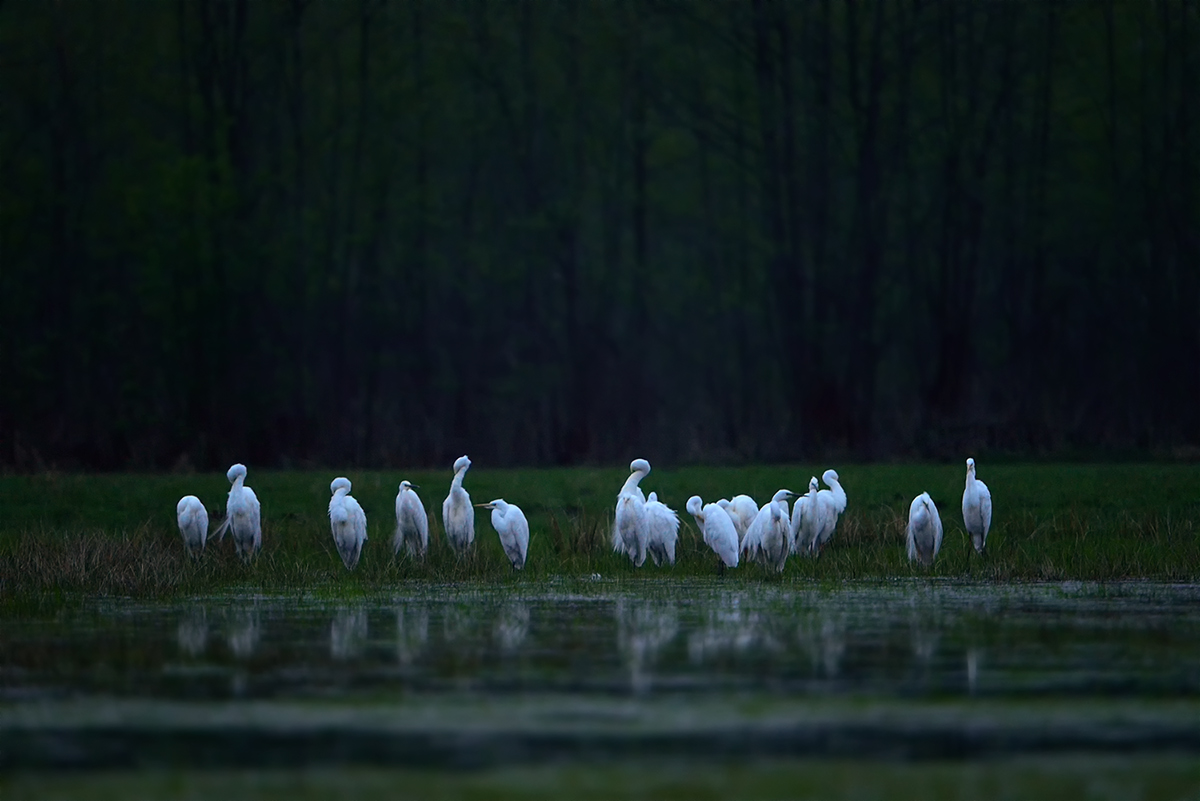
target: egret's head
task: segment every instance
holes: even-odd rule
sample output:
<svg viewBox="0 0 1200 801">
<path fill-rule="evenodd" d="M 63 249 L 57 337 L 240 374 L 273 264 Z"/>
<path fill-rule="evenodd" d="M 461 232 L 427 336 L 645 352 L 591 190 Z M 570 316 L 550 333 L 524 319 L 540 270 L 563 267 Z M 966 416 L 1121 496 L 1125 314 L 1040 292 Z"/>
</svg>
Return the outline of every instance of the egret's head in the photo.
<svg viewBox="0 0 1200 801">
<path fill-rule="evenodd" d="M 330 486 L 331 494 L 335 494 L 339 489 L 344 489 L 346 493 L 350 492 L 352 486 L 350 480 L 345 477 L 339 477 L 334 479 Z"/>
<path fill-rule="evenodd" d="M 507 503 L 502 499 L 496 499 L 486 503 L 474 504 L 478 508 L 483 508 L 491 510 L 498 509 L 502 511 L 507 507 Z"/>
<path fill-rule="evenodd" d="M 796 497 L 796 493 L 786 489 L 779 489 L 772 498 L 773 502 L 786 501 Z"/>
<path fill-rule="evenodd" d="M 731 505 L 731 500 L 722 498 L 715 502 L 722 508 L 727 510 Z"/>
<path fill-rule="evenodd" d="M 656 492 L 653 491 L 649 493 L 648 502 L 657 502 L 658 498 Z"/>
<path fill-rule="evenodd" d="M 630 464 L 630 473 L 639 472 L 647 474 L 651 471 L 651 466 L 647 460 L 641 458 L 633 460 Z"/>
<path fill-rule="evenodd" d="M 686 503 L 686 510 L 694 516 L 700 515 L 702 508 L 702 499 L 698 496 L 691 496 Z"/>
<path fill-rule="evenodd" d="M 467 455 L 463 455 L 454 462 L 453 469 L 455 473 L 469 469 L 471 462 Z"/>
<path fill-rule="evenodd" d="M 966 463 L 968 473 L 973 473 L 975 469 L 975 463 L 973 458 L 967 458 Z"/>
<path fill-rule="evenodd" d="M 419 489 L 419 485 L 412 484 L 410 481 L 405 480 L 399 483 L 399 489 L 402 493 L 407 490 L 412 490 Z"/>
<path fill-rule="evenodd" d="M 809 493 L 814 493 L 818 491 L 819 484 L 817 478 L 814 476 L 810 478 L 809 489 Z"/>
<path fill-rule="evenodd" d="M 242 464 L 238 463 L 230 467 L 227 473 L 227 478 L 231 483 L 235 482 L 238 478 L 245 478 L 247 471 L 246 467 Z"/>
<path fill-rule="evenodd" d="M 831 485 L 834 483 L 839 481 L 838 473 L 833 469 L 828 469 L 823 474 L 823 479 L 827 485 Z"/>
</svg>

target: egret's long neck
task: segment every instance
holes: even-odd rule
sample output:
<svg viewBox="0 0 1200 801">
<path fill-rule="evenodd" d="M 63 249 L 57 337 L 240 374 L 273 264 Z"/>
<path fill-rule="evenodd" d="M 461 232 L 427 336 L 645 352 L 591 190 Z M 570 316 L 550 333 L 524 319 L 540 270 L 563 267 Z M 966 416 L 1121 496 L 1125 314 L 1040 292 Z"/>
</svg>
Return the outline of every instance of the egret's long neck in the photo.
<svg viewBox="0 0 1200 801">
<path fill-rule="evenodd" d="M 234 480 L 232 486 L 232 490 L 236 491 L 241 489 L 244 485 L 245 475 L 238 475 Z"/>
<path fill-rule="evenodd" d="M 621 492 L 624 493 L 631 492 L 637 488 L 642 478 L 644 478 L 647 473 L 639 470 L 632 473 L 627 479 L 622 488 Z"/>
<path fill-rule="evenodd" d="M 451 489 L 461 489 L 465 474 L 470 467 L 465 467 L 456 472 L 452 482 Z"/>
<path fill-rule="evenodd" d="M 970 489 L 975 479 L 974 468 L 968 469 L 965 480 L 965 488 Z"/>
</svg>

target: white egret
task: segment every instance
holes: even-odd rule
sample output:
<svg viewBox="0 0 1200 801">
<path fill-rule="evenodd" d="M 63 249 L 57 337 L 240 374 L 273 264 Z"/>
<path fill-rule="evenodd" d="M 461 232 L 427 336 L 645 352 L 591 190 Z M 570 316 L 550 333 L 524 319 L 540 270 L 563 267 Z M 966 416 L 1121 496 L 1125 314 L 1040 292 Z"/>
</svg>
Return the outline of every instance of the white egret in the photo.
<svg viewBox="0 0 1200 801">
<path fill-rule="evenodd" d="M 673 566 L 675 562 L 676 547 L 678 536 L 679 520 L 676 512 L 658 500 L 655 492 L 651 492 L 645 505 L 646 520 L 648 529 L 647 548 L 654 561 L 656 566 L 661 566 L 664 561 Z"/>
<path fill-rule="evenodd" d="M 834 533 L 839 517 L 845 510 L 847 505 L 847 496 L 840 484 L 837 472 L 831 468 L 823 473 L 822 479 L 831 488 L 822 490 L 818 494 L 820 529 L 811 546 L 815 553 L 819 553 L 827 543 Z"/>
<path fill-rule="evenodd" d="M 526 562 L 530 534 L 527 520 L 522 510 L 514 504 L 510 504 L 502 499 L 497 499 L 487 503 L 475 506 L 491 510 L 491 522 L 499 537 L 503 550 L 515 570 L 521 570 Z"/>
<path fill-rule="evenodd" d="M 726 567 L 737 568 L 739 561 L 737 529 L 728 511 L 717 503 L 703 504 L 700 496 L 693 496 L 687 501 L 686 510 L 693 515 L 700 529 L 704 541 L 719 558 L 719 569 L 722 574 Z"/>
<path fill-rule="evenodd" d="M 231 530 L 232 535 L 238 555 L 247 560 L 257 554 L 261 548 L 261 507 L 256 495 L 252 489 L 244 484 L 247 471 L 245 466 L 239 463 L 231 466 L 226 475 L 232 486 L 228 494 L 226 518 L 214 533 L 214 538 L 221 541 L 226 530 Z"/>
<path fill-rule="evenodd" d="M 428 546 L 428 516 L 421 500 L 415 491 L 419 487 L 406 480 L 400 482 L 395 504 L 396 527 L 393 539 L 393 552 L 397 555 L 402 546 L 406 547 L 409 556 L 419 560 L 424 560 Z"/>
<path fill-rule="evenodd" d="M 177 504 L 177 523 L 187 551 L 193 558 L 198 557 L 204 549 L 206 543 L 208 527 L 208 517 L 206 509 L 196 496 L 188 495 L 181 498 Z"/>
<path fill-rule="evenodd" d="M 847 507 L 847 496 L 840 483 L 839 474 L 833 469 L 827 469 L 822 476 L 822 480 L 831 488 L 825 492 L 829 492 L 835 501 L 835 507 L 838 514 L 844 513 Z"/>
<path fill-rule="evenodd" d="M 744 540 L 747 530 L 759 512 L 759 508 L 756 502 L 749 495 L 736 495 L 730 500 L 721 499 L 717 502 L 731 517 L 738 535 L 739 547 Z"/>
<path fill-rule="evenodd" d="M 649 534 L 645 506 L 645 498 L 638 484 L 651 470 L 649 462 L 644 459 L 634 459 L 630 465 L 631 473 L 618 493 L 615 514 L 613 534 L 613 548 L 615 552 L 626 554 L 638 568 L 644 563 L 648 546 Z"/>
<path fill-rule="evenodd" d="M 975 463 L 973 457 L 966 460 L 967 469 L 964 493 L 962 500 L 962 510 L 965 527 L 970 534 L 975 549 L 980 555 L 984 554 L 986 542 L 992 519 L 992 501 L 990 491 L 985 483 L 975 478 Z"/>
<path fill-rule="evenodd" d="M 805 553 L 810 552 L 820 532 L 822 522 L 818 513 L 819 509 L 818 500 L 818 481 L 815 476 L 810 478 L 809 489 L 807 494 L 797 499 L 793 508 L 790 525 L 791 553 Z"/>
<path fill-rule="evenodd" d="M 918 560 L 925 566 L 931 565 L 940 548 L 943 534 L 943 528 L 937 508 L 927 492 L 924 492 L 913 500 L 911 505 L 907 530 L 907 553 L 909 561 Z"/>
<path fill-rule="evenodd" d="M 470 459 L 465 455 L 458 458 L 453 465 L 454 475 L 449 493 L 443 503 L 443 523 L 448 541 L 454 550 L 460 554 L 470 547 L 474 538 L 474 510 L 467 492 L 462 486 L 465 474 L 471 465 Z"/>
<path fill-rule="evenodd" d="M 346 477 L 337 477 L 330 485 L 332 496 L 329 506 L 329 513 L 333 538 L 341 558 L 347 569 L 354 570 L 360 558 L 362 545 L 367 540 L 367 529 L 365 513 L 358 501 L 349 494 L 352 487 L 351 482 Z"/>
<path fill-rule="evenodd" d="M 772 566 L 779 572 L 783 570 L 790 547 L 789 533 L 790 527 L 789 499 L 796 497 L 795 493 L 786 489 L 781 489 L 776 492 L 771 501 L 764 505 L 749 527 L 740 549 L 751 558 L 757 558 L 762 564 Z"/>
</svg>

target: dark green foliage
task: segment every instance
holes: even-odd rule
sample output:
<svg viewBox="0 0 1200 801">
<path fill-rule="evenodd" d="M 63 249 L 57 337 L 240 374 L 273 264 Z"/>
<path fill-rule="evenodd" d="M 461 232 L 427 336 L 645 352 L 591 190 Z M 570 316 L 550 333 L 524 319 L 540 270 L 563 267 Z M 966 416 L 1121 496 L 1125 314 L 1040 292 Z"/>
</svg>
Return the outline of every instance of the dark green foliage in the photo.
<svg viewBox="0 0 1200 801">
<path fill-rule="evenodd" d="M 1194 455 L 1200 442 L 1200 186 L 1200 18 L 1194 0 L 986 2 L 516 0 L 485 2 L 11 0 L 0 5 L 0 465 L 27 469 L 221 468 L 236 460 L 281 467 L 443 465 L 464 451 L 488 464 L 620 463 L 636 455 L 693 462 L 793 461 L 825 454 L 946 456 L 987 449 L 1022 454 L 1081 452 Z"/>
<path fill-rule="evenodd" d="M 49 475 L 0 478 L 0 499 L 6 515 L 0 530 L 0 592 L 8 603 L 77 595 L 160 596 L 255 588 L 270 592 L 376 593 L 404 582 L 588 580 L 592 573 L 628 581 L 715 573 L 716 561 L 682 507 L 691 493 L 709 500 L 743 491 L 764 502 L 780 486 L 801 487 L 818 466 L 656 470 L 644 483 L 681 514 L 680 542 L 676 567 L 634 569 L 610 548 L 611 507 L 625 473 L 617 470 L 471 470 L 465 485 L 476 503 L 502 497 L 523 507 L 532 525 L 529 561 L 523 573 L 512 572 L 483 509 L 476 516 L 476 545 L 471 556 L 459 560 L 446 544 L 439 523 L 449 473 L 350 472 L 355 494 L 367 511 L 369 536 L 358 570 L 348 574 L 335 554 L 326 514 L 330 473 L 251 471 L 249 481 L 263 501 L 264 548 L 249 567 L 236 559 L 230 542 L 212 543 L 198 563 L 186 558 L 174 521 L 175 500 L 194 492 L 209 506 L 212 530 L 222 517 L 227 481 L 221 476 Z M 822 581 L 919 575 L 1001 581 L 1149 579 L 1195 581 L 1200 573 L 1200 479 L 1191 468 L 1150 465 L 995 465 L 980 474 L 992 487 L 997 509 L 985 559 L 976 556 L 961 525 L 962 472 L 943 465 L 851 466 L 840 471 L 850 503 L 830 546 L 818 560 L 792 557 L 781 578 L 751 563 L 726 574 L 727 581 Z M 416 482 L 433 519 L 429 560 L 422 565 L 391 554 L 395 488 L 403 477 Z M 904 552 L 905 515 L 913 495 L 927 489 L 939 507 L 946 533 L 941 554 L 929 572 L 908 564 Z"/>
</svg>

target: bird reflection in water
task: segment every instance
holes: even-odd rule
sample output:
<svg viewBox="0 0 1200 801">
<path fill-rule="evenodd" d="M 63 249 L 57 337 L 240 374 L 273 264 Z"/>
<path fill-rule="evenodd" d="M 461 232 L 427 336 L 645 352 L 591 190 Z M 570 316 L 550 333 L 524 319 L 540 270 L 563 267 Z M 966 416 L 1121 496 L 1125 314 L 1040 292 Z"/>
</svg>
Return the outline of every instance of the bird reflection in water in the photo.
<svg viewBox="0 0 1200 801">
<path fill-rule="evenodd" d="M 783 644 L 772 630 L 777 620 L 773 620 L 769 614 L 756 610 L 750 611 L 742 607 L 743 593 L 736 593 L 720 599 L 708 613 L 705 622 L 689 636 L 688 645 L 689 659 L 697 665 L 726 653 L 741 654 L 751 650 L 764 650 L 775 653 L 784 650 Z"/>
<path fill-rule="evenodd" d="M 240 660 L 249 659 L 253 654 L 261 638 L 259 616 L 256 609 L 238 609 L 231 614 L 228 625 L 226 637 L 228 646 L 234 657 Z"/>
<path fill-rule="evenodd" d="M 177 639 L 180 650 L 190 656 L 195 657 L 201 655 L 205 650 L 208 630 L 207 611 L 205 606 L 187 610 L 180 619 L 177 629 Z"/>
<path fill-rule="evenodd" d="M 980 652 L 976 647 L 970 647 L 966 653 L 966 668 L 968 691 L 970 695 L 975 695 L 977 691 L 978 683 L 979 662 Z"/>
<path fill-rule="evenodd" d="M 396 609 L 396 639 L 397 659 L 401 666 L 408 666 L 423 653 L 428 640 L 429 614 L 426 606 L 401 606 Z"/>
<path fill-rule="evenodd" d="M 630 683 L 635 694 L 649 691 L 652 681 L 651 668 L 660 651 L 674 639 L 678 630 L 678 615 L 674 605 L 662 605 L 656 602 L 634 601 L 621 598 L 616 601 L 615 612 L 617 627 L 618 649 L 630 671 Z"/>
<path fill-rule="evenodd" d="M 915 623 L 911 629 L 910 635 L 913 654 L 919 664 L 923 668 L 928 668 L 936 652 L 940 639 L 940 634 L 936 623 L 931 623 L 923 625 Z"/>
<path fill-rule="evenodd" d="M 907 600 L 910 644 L 915 661 L 915 666 L 927 673 L 937 650 L 942 630 L 946 628 L 944 620 L 939 610 L 940 595 L 935 591 L 912 595 Z"/>
<path fill-rule="evenodd" d="M 515 602 L 504 605 L 499 609 L 494 626 L 494 635 L 499 648 L 503 653 L 510 654 L 516 652 L 524 642 L 528 634 L 530 621 L 530 611 L 528 605 L 523 602 Z"/>
<path fill-rule="evenodd" d="M 467 646 L 477 642 L 481 639 L 478 635 L 479 622 L 475 606 L 463 604 L 449 604 L 444 607 L 443 616 L 443 635 L 447 644 L 456 645 L 461 650 Z"/>
<path fill-rule="evenodd" d="M 814 675 L 822 675 L 826 678 L 833 679 L 838 677 L 846 648 L 846 628 L 844 616 L 832 613 L 822 612 L 810 616 L 798 626 L 797 638 L 802 650 L 809 654 Z"/>
<path fill-rule="evenodd" d="M 368 633 L 368 621 L 366 609 L 360 607 L 354 609 L 340 608 L 332 619 L 330 629 L 330 654 L 334 660 L 347 660 L 357 658 L 361 653 L 366 642 Z"/>
</svg>

